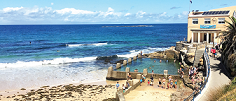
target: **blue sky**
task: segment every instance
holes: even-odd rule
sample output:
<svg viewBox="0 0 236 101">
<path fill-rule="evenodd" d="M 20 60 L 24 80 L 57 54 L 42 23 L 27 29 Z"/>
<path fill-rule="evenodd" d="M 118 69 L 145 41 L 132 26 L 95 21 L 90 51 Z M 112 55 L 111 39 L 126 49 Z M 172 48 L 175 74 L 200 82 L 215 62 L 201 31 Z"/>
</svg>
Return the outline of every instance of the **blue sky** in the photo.
<svg viewBox="0 0 236 101">
<path fill-rule="evenodd" d="M 189 6 L 193 10 L 207 11 L 208 10 L 232 6 L 236 6 L 236 2 L 233 0 L 192 0 L 192 4 L 190 4 L 190 0 L 0 0 L 0 25 L 23 24 L 122 24 L 120 23 L 130 24 L 163 23 L 187 23 L 187 17 L 189 10 Z"/>
</svg>

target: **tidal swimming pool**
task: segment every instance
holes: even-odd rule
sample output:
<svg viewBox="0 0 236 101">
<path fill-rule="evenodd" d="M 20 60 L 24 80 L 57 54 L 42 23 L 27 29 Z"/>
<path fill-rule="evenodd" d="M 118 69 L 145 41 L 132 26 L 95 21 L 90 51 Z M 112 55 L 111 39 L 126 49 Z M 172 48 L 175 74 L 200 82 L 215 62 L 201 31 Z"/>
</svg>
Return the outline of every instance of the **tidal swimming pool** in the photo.
<svg viewBox="0 0 236 101">
<path fill-rule="evenodd" d="M 143 72 L 143 69 L 147 68 L 148 72 L 148 73 L 152 73 L 152 69 L 154 72 L 154 73 L 159 74 L 164 74 L 164 70 L 168 70 L 168 74 L 173 75 L 178 75 L 178 69 L 180 68 L 179 61 L 169 60 L 156 59 L 144 58 L 140 58 L 138 59 L 131 62 L 133 63 L 129 63 L 125 66 L 121 66 L 121 68 L 119 69 L 114 70 L 117 71 L 125 71 L 126 67 L 129 67 L 130 68 L 130 72 L 134 72 L 135 69 L 138 69 L 138 72 Z M 162 62 L 159 61 L 162 60 Z"/>
</svg>

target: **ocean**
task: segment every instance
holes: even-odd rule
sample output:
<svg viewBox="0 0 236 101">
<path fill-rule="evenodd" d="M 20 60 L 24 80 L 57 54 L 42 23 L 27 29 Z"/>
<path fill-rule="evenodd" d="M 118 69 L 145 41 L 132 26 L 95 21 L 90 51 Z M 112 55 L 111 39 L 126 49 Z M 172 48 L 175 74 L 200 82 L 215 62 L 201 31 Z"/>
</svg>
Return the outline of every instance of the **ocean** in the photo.
<svg viewBox="0 0 236 101">
<path fill-rule="evenodd" d="M 158 51 L 162 51 L 172 46 L 175 46 L 176 41 L 180 41 L 187 37 L 187 24 L 107 24 L 101 25 L 98 24 L 94 25 L 0 25 L 0 48 L 1 46 L 0 55 L 0 90 L 8 90 L 33 87 L 37 87 L 47 85 L 54 85 L 66 83 L 77 83 L 89 81 L 104 81 L 107 74 L 107 68 L 111 66 L 115 67 L 116 61 L 135 56 L 142 51 L 143 54 Z M 108 61 L 103 59 L 107 57 L 111 57 Z M 169 67 L 168 65 L 163 65 L 162 68 Z M 155 73 L 161 73 L 164 71 L 155 71 Z"/>
</svg>

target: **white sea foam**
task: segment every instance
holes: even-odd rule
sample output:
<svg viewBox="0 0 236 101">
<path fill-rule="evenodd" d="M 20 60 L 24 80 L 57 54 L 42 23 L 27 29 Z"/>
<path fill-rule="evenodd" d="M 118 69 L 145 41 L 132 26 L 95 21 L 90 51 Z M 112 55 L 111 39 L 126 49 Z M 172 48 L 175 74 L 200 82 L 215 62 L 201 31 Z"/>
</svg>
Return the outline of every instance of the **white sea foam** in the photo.
<svg viewBox="0 0 236 101">
<path fill-rule="evenodd" d="M 77 47 L 85 45 L 83 44 L 66 44 L 66 46 L 71 47 Z"/>
<path fill-rule="evenodd" d="M 47 65 L 43 65 L 38 67 L 32 68 L 12 68 L 0 69 L 0 84 L 2 84 L 0 87 L 0 91 L 11 90 L 18 90 L 21 88 L 32 88 L 39 87 L 47 85 L 55 85 L 73 83 L 81 83 L 90 81 L 94 81 L 94 82 L 103 80 L 104 82 L 107 73 L 107 69 L 98 70 L 97 67 L 93 66 L 81 67 L 73 67 L 69 68 L 68 66 L 62 66 L 58 65 L 54 66 Z"/>
<path fill-rule="evenodd" d="M 124 57 L 129 58 L 135 56 L 136 56 L 140 53 L 141 53 L 142 50 L 142 54 L 146 54 L 151 53 L 158 51 L 163 51 L 169 48 L 152 48 L 148 47 L 150 48 L 139 50 L 130 50 L 128 54 L 122 54 L 117 56 L 120 57 Z"/>
<path fill-rule="evenodd" d="M 75 47 L 88 46 L 100 46 L 109 45 L 106 43 L 93 43 L 91 44 L 66 44 L 66 46 L 71 47 Z"/>
<path fill-rule="evenodd" d="M 25 67 L 32 67 L 46 65 L 56 65 L 65 64 L 77 62 L 86 61 L 92 61 L 96 59 L 96 57 L 86 57 L 82 58 L 56 58 L 52 60 L 35 61 L 26 62 L 22 61 L 18 61 L 15 63 L 0 63 L 0 69 L 8 68 L 12 68 Z"/>
<path fill-rule="evenodd" d="M 91 45 L 100 46 L 107 45 L 107 43 L 96 43 L 94 44 Z"/>
</svg>

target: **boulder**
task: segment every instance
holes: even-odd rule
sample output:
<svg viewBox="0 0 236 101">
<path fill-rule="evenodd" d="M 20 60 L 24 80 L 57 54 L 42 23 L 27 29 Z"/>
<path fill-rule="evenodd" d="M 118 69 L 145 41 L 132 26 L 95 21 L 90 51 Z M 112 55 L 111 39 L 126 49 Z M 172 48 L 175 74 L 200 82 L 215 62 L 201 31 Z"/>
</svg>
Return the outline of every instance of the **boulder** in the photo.
<svg viewBox="0 0 236 101">
<path fill-rule="evenodd" d="M 168 49 L 171 50 L 175 50 L 175 46 L 172 46 Z"/>
<path fill-rule="evenodd" d="M 156 58 L 151 54 L 149 54 L 148 58 Z"/>
<path fill-rule="evenodd" d="M 176 55 L 174 50 L 167 50 L 163 53 L 165 53 L 167 59 L 175 59 L 175 57 Z"/>
<path fill-rule="evenodd" d="M 184 55 L 184 60 L 186 64 L 191 65 L 193 64 L 194 60 L 195 53 L 188 53 Z"/>
<path fill-rule="evenodd" d="M 162 51 L 161 52 L 157 52 L 151 53 L 148 55 L 148 58 L 163 58 L 164 56 L 164 55 Z"/>
<path fill-rule="evenodd" d="M 150 55 L 148 54 L 143 54 L 144 57 L 148 57 Z"/>
</svg>

